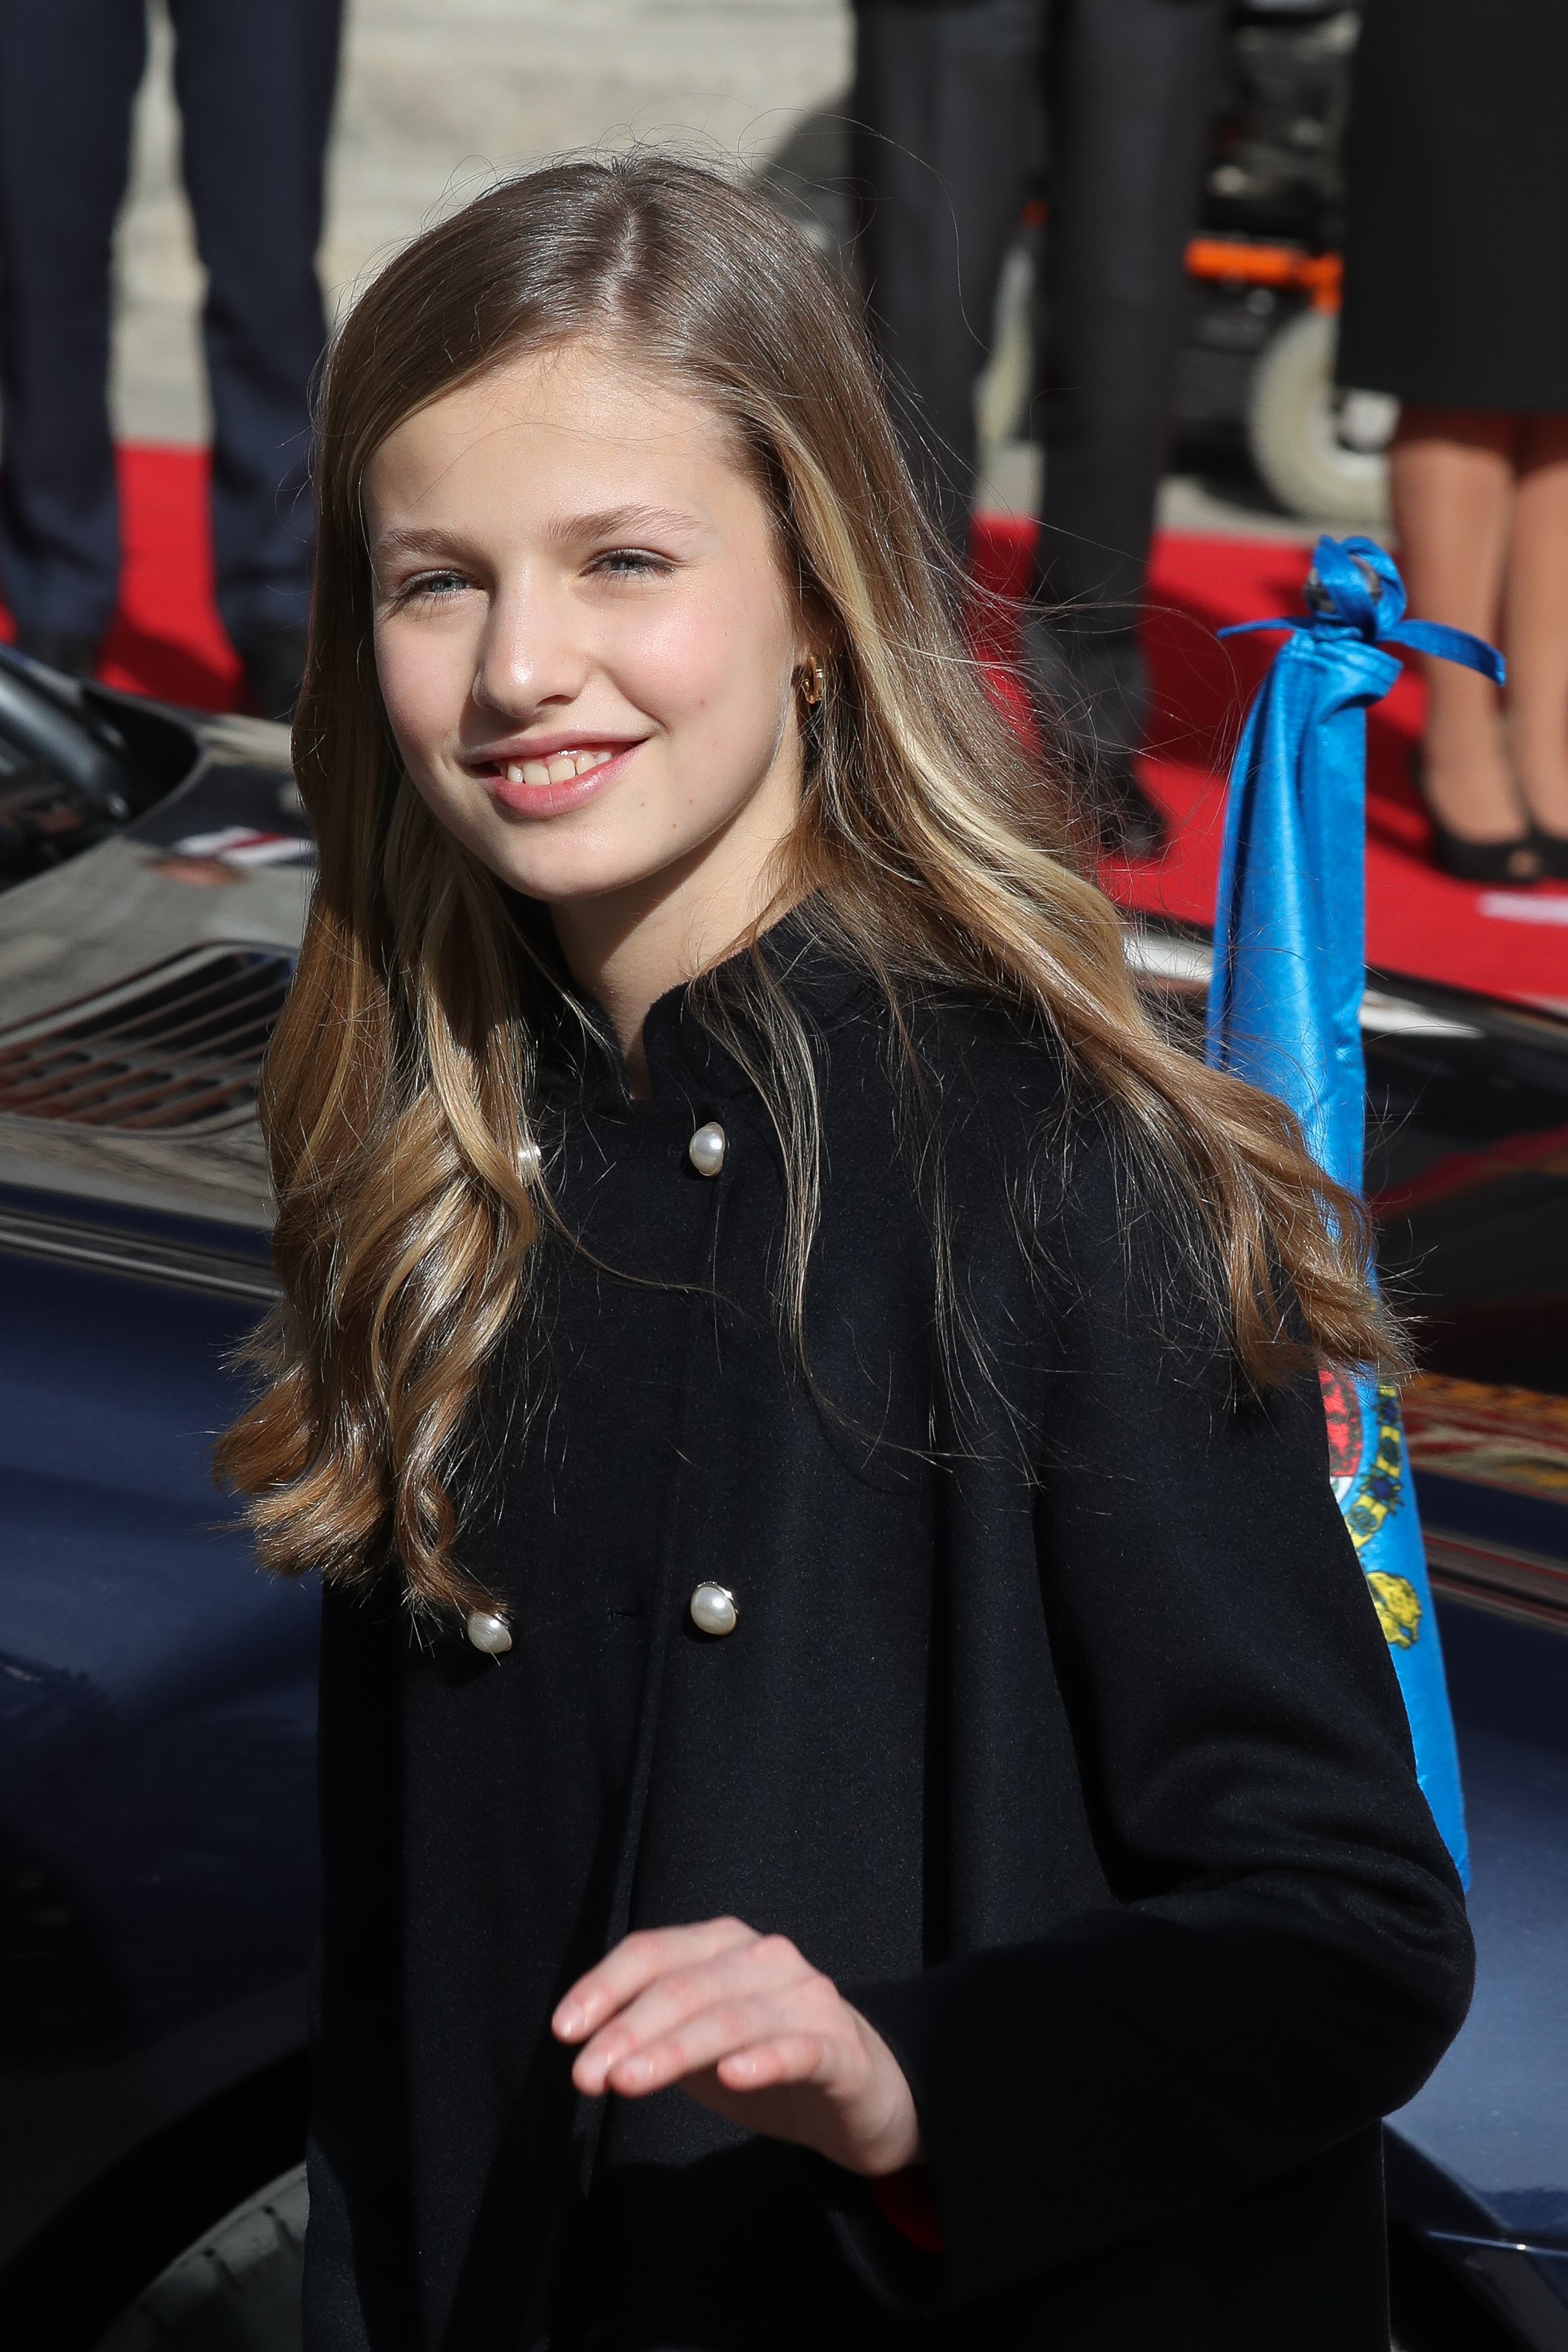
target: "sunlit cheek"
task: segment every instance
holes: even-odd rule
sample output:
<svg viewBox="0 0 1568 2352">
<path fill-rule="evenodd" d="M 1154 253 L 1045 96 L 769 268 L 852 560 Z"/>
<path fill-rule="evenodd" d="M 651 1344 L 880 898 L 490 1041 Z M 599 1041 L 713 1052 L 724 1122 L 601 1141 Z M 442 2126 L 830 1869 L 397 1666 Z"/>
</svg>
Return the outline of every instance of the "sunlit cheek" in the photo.
<svg viewBox="0 0 1568 2352">
<path fill-rule="evenodd" d="M 662 617 L 656 625 L 625 635 L 613 656 L 622 692 L 637 707 L 658 719 L 673 749 L 730 758 L 749 768 L 776 740 L 783 682 L 788 677 L 791 647 L 785 629 L 766 612 L 747 611 L 743 590 L 731 599 L 714 598 Z"/>
<path fill-rule="evenodd" d="M 704 608 L 683 605 L 626 625 L 614 633 L 614 642 L 606 650 L 620 688 L 639 707 L 670 723 L 707 696 L 718 662 L 717 630 Z"/>
<path fill-rule="evenodd" d="M 393 623 L 376 633 L 376 661 L 383 698 L 393 730 L 405 759 L 412 763 L 427 761 L 457 729 L 467 692 L 468 673 L 454 656 L 455 648 L 441 644 L 433 635 L 402 629 Z"/>
</svg>

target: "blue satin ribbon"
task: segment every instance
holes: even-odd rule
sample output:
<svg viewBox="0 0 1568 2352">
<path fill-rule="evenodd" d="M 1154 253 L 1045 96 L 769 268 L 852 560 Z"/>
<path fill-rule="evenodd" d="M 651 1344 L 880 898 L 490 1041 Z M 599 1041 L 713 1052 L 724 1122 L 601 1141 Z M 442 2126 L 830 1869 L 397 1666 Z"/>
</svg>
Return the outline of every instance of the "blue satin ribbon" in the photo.
<svg viewBox="0 0 1568 2352">
<path fill-rule="evenodd" d="M 1370 644 L 1393 643 L 1477 670 L 1500 688 L 1507 680 L 1503 656 L 1484 641 L 1448 625 L 1405 619 L 1406 598 L 1403 579 L 1388 552 L 1378 543 L 1358 535 L 1341 542 L 1324 535 L 1318 541 L 1305 592 L 1310 609 L 1309 617 L 1282 617 L 1231 625 L 1215 633 L 1221 639 L 1265 631 L 1310 629 L 1321 635 L 1342 627 Z"/>
<path fill-rule="evenodd" d="M 1288 631 L 1248 713 L 1231 773 L 1217 900 L 1207 1035 L 1207 1058 L 1280 1097 L 1297 1113 L 1314 1157 L 1342 1186 L 1362 1191 L 1366 1082 L 1359 1019 L 1365 976 L 1365 712 L 1400 676 L 1394 644 L 1460 663 L 1501 684 L 1504 666 L 1495 650 L 1456 628 L 1405 620 L 1405 594 L 1395 564 L 1373 541 L 1321 539 L 1315 549 L 1304 616 L 1248 623 L 1218 634 Z M 1342 1454 L 1335 1486 L 1377 1612 L 1406 1703 L 1420 1782 L 1461 1875 L 1468 1881 L 1468 1855 L 1456 1745 L 1396 1391 L 1372 1377 L 1346 1376 L 1339 1389 Z"/>
</svg>

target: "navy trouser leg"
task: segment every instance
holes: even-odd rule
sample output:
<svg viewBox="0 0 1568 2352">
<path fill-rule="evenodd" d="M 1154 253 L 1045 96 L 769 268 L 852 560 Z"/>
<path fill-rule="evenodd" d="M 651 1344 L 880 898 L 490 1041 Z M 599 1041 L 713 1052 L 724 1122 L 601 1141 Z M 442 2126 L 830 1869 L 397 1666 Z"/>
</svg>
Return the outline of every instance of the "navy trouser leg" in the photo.
<svg viewBox="0 0 1568 2352">
<path fill-rule="evenodd" d="M 0 0 L 0 414 L 5 439 L 0 481 L 0 583 L 16 619 L 24 626 L 92 639 L 106 630 L 117 600 L 121 538 L 108 409 L 110 237 L 127 181 L 132 107 L 145 63 L 145 0 Z"/>
<path fill-rule="evenodd" d="M 1057 630 L 1037 621 L 1029 632 L 1032 667 L 1071 706 L 1091 701 L 1098 742 L 1113 752 L 1136 747 L 1145 698 L 1136 633 L 1186 295 L 1182 253 L 1194 220 L 1222 40 L 1223 0 L 867 0 L 858 11 L 856 176 L 864 206 L 861 245 L 873 320 L 900 392 L 913 394 L 905 443 L 956 548 L 964 549 L 974 467 L 973 383 L 986 356 L 1000 268 L 1016 224 L 1032 113 L 1045 89 L 1050 163 L 1045 390 L 1045 492 L 1036 591 L 1044 603 L 1063 609 Z"/>
<path fill-rule="evenodd" d="M 853 173 L 861 212 L 857 252 L 879 346 L 890 368 L 897 420 L 916 476 L 961 559 L 966 557 L 975 467 L 974 384 L 989 352 L 1000 273 L 1019 219 L 1033 113 L 1038 108 L 1044 27 L 1044 0 L 973 0 L 959 5 L 908 5 L 908 0 L 867 0 L 858 10 Z"/>
<path fill-rule="evenodd" d="M 1094 698 L 1096 737 L 1106 751 L 1131 751 L 1142 737 L 1146 692 L 1136 635 L 1187 296 L 1183 254 L 1194 220 L 1223 35 L 1225 0 L 1054 0 L 1048 78 L 1051 131 L 1051 219 L 1047 243 L 1045 485 L 1037 576 L 1038 595 L 1058 612 L 1058 632 L 1077 683 Z"/>
<path fill-rule="evenodd" d="M 309 477 L 310 380 L 325 343 L 325 322 L 315 260 L 322 220 L 324 154 L 335 83 L 341 31 L 342 0 L 172 0 L 184 175 L 209 285 L 202 325 L 214 415 L 212 513 L 218 607 L 230 636 L 241 647 L 266 629 L 303 625 L 309 609 L 313 528 Z"/>
</svg>

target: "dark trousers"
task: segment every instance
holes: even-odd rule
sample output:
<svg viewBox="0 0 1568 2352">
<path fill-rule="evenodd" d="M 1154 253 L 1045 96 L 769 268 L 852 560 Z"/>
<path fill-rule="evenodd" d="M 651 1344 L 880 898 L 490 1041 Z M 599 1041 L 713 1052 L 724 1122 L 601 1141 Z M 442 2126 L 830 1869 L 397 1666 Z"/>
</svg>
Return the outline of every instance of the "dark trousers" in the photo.
<svg viewBox="0 0 1568 2352">
<path fill-rule="evenodd" d="M 973 388 L 988 352 L 1000 273 L 1018 222 L 1038 108 L 1046 105 L 1049 164 L 1043 427 L 1046 477 L 1035 589 L 1056 625 L 1029 631 L 1030 660 L 1047 689 L 1094 702 L 1100 748 L 1130 751 L 1142 734 L 1144 688 L 1135 639 L 1186 299 L 1183 251 L 1194 225 L 1224 29 L 1225 0 L 866 0 L 858 14 L 856 180 L 866 203 L 860 248 L 874 322 L 898 385 L 909 395 L 906 437 L 918 474 L 956 548 L 965 552 L 975 457 Z"/>
<path fill-rule="evenodd" d="M 307 472 L 309 383 L 324 344 L 324 316 L 313 260 L 321 228 L 323 158 L 338 58 L 342 0 L 171 0 L 184 174 L 207 282 L 203 332 L 214 419 L 213 526 L 219 611 L 237 645 L 271 627 L 300 625 L 308 614 L 312 528 Z M 97 637 L 116 607 L 121 538 L 107 402 L 110 235 L 127 184 L 132 107 L 146 58 L 145 0 L 0 0 L 0 403 L 5 441 L 0 482 L 0 583 L 22 625 Z"/>
</svg>

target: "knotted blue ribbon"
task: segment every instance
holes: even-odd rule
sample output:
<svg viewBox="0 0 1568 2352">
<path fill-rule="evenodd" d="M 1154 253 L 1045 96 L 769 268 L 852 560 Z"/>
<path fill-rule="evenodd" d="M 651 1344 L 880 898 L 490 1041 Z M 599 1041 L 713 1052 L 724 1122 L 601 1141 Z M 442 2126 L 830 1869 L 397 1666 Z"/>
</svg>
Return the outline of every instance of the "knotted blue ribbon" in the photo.
<svg viewBox="0 0 1568 2352">
<path fill-rule="evenodd" d="M 1282 1097 L 1297 1114 L 1318 1162 L 1347 1190 L 1363 1191 L 1365 1076 L 1359 1023 L 1365 968 L 1365 712 L 1398 678 L 1397 645 L 1464 664 L 1501 684 L 1504 664 L 1492 647 L 1454 627 L 1405 619 L 1405 592 L 1393 559 L 1373 541 L 1322 537 L 1316 545 L 1303 616 L 1238 625 L 1221 636 L 1282 629 L 1289 633 L 1249 709 L 1230 776 L 1217 901 L 1207 1029 L 1207 1058 Z M 1419 1778 L 1442 1834 L 1468 1885 L 1468 1866 L 1457 1753 L 1397 1394 L 1387 1381 L 1348 1374 L 1329 1384 L 1335 1488 L 1389 1644 L 1409 1716 Z"/>
<path fill-rule="evenodd" d="M 1393 643 L 1477 670 L 1500 688 L 1505 683 L 1505 663 L 1498 650 L 1466 632 L 1446 625 L 1405 619 L 1406 596 L 1402 578 L 1389 553 L 1376 542 L 1359 536 L 1339 542 L 1325 535 L 1318 541 L 1305 591 L 1309 617 L 1284 617 L 1236 625 L 1216 632 L 1219 638 L 1274 630 L 1313 631 L 1321 636 L 1337 628 L 1351 631 L 1369 644 Z"/>
</svg>

